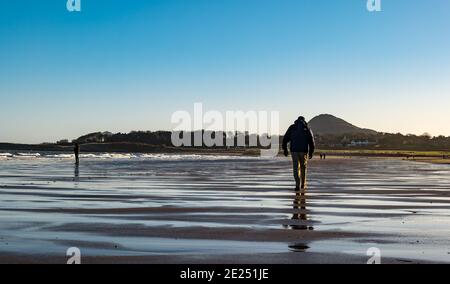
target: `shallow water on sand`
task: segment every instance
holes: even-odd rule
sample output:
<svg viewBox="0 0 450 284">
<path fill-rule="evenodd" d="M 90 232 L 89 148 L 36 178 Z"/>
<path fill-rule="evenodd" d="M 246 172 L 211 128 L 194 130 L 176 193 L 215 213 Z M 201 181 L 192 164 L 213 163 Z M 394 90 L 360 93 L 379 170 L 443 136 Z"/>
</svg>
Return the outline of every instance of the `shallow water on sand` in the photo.
<svg viewBox="0 0 450 284">
<path fill-rule="evenodd" d="M 268 160 L 242 157 L 158 155 L 158 156 L 107 157 L 86 156 L 79 167 L 74 166 L 70 157 L 8 157 L 0 161 L 0 253 L 36 255 L 64 255 L 68 247 L 79 247 L 84 255 L 103 256 L 204 254 L 234 254 L 315 252 L 365 255 L 367 248 L 380 247 L 383 256 L 391 258 L 450 262 L 450 167 L 391 159 L 368 159 L 364 158 L 344 159 L 311 160 L 309 171 L 309 186 L 305 203 L 296 203 L 289 160 L 282 158 Z"/>
</svg>

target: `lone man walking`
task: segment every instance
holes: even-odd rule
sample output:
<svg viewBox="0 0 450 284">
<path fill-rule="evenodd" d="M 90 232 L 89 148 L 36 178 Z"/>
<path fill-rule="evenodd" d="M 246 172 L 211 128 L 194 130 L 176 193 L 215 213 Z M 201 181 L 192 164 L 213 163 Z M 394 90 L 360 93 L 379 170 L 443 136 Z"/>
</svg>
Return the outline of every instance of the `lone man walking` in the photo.
<svg viewBox="0 0 450 284">
<path fill-rule="evenodd" d="M 79 156 L 80 148 L 78 143 L 75 143 L 74 150 L 75 157 L 75 161 L 76 165 L 79 165 Z"/>
<path fill-rule="evenodd" d="M 304 117 L 300 116 L 288 129 L 284 136 L 282 146 L 284 154 L 287 158 L 288 152 L 287 146 L 289 142 L 290 148 L 293 164 L 293 172 L 296 184 L 295 190 L 297 191 L 306 189 L 306 180 L 307 166 L 308 158 L 312 159 L 314 153 L 315 147 L 315 143 L 313 134 L 306 121 Z"/>
</svg>

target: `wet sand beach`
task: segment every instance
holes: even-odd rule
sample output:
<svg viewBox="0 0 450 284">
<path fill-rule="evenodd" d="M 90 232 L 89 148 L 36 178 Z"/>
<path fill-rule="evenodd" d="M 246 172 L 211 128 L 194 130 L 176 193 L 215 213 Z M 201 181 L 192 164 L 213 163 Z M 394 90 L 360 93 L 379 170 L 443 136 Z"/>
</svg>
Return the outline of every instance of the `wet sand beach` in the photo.
<svg viewBox="0 0 450 284">
<path fill-rule="evenodd" d="M 255 157 L 240 157 L 162 154 L 133 156 L 127 155 L 84 155 L 80 167 L 76 167 L 69 155 L 48 155 L 15 157 L 4 155 L 0 159 L 0 263 L 66 263 L 66 251 L 70 246 L 81 249 L 82 263 L 365 263 L 369 258 L 366 253 L 371 246 L 380 249 L 382 263 L 407 263 L 450 262 L 450 166 L 404 161 L 399 159 L 355 158 L 314 159 L 310 162 L 308 190 L 304 202 L 299 200 L 293 190 L 291 163 L 288 158 L 262 159 Z"/>
</svg>

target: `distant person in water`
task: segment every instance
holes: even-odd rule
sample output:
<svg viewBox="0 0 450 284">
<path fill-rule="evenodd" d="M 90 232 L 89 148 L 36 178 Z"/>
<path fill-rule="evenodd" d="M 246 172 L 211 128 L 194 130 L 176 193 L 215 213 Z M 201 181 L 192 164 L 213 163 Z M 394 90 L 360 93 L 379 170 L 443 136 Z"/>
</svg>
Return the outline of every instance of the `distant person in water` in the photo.
<svg viewBox="0 0 450 284">
<path fill-rule="evenodd" d="M 299 117 L 294 124 L 290 126 L 284 136 L 282 146 L 285 156 L 287 157 L 289 153 L 288 152 L 287 145 L 290 144 L 291 155 L 293 162 L 293 172 L 296 184 L 295 190 L 297 191 L 306 189 L 306 180 L 307 166 L 308 158 L 312 159 L 314 153 L 315 147 L 314 137 L 312 132 L 307 123 L 304 117 Z"/>
<path fill-rule="evenodd" d="M 75 162 L 78 166 L 79 162 L 79 156 L 80 148 L 78 143 L 75 143 L 74 150 L 75 158 Z"/>
</svg>

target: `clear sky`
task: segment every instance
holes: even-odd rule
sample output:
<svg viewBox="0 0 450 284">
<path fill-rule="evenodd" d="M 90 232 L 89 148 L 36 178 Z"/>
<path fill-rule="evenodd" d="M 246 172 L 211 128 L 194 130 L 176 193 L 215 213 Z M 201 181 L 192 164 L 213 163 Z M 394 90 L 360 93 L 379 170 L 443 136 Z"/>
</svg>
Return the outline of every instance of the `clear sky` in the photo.
<svg viewBox="0 0 450 284">
<path fill-rule="evenodd" d="M 173 126 L 170 122 L 171 114 L 177 110 L 192 110 L 194 102 L 202 102 L 206 110 L 277 110 L 281 112 L 281 128 L 285 128 L 300 114 L 309 118 L 322 113 L 334 114 L 356 125 L 381 131 L 450 136 L 450 0 L 382 0 L 382 12 L 368 13 L 365 0 L 114 0 L 81 0 L 82 12 L 70 14 L 66 9 L 66 0 L 0 0 L 0 142 L 51 142 L 64 138 L 72 139 L 92 131 L 170 130 Z"/>
</svg>

